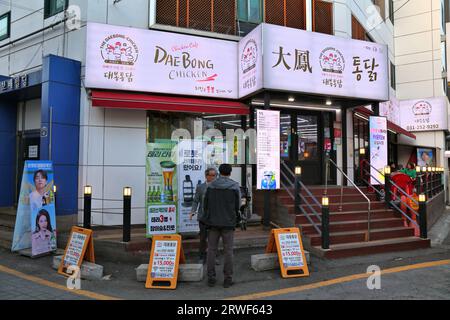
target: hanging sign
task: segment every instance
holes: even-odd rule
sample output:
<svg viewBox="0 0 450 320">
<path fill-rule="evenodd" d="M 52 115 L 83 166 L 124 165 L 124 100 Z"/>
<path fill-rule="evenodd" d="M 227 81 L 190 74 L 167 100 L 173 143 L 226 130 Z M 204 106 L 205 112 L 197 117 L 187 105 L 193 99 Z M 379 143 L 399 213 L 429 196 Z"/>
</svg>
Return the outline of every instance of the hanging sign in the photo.
<svg viewBox="0 0 450 320">
<path fill-rule="evenodd" d="M 384 169 L 388 162 L 387 151 L 388 153 L 387 128 L 387 120 L 385 117 L 381 117 L 371 116 L 369 119 L 369 125 L 370 131 L 369 135 L 370 153 L 371 175 L 370 183 L 374 185 L 385 184 L 384 173 Z"/>
<path fill-rule="evenodd" d="M 258 109 L 257 111 L 257 190 L 275 190 L 280 188 L 280 111 L 264 110 Z"/>
<path fill-rule="evenodd" d="M 279 258 L 279 262 L 282 278 L 302 277 L 309 276 L 309 271 L 301 237 L 299 228 L 287 228 L 285 229 L 273 229 L 270 236 L 268 244 L 266 248 L 266 253 L 277 253 Z"/>
<path fill-rule="evenodd" d="M 448 129 L 447 100 L 445 97 L 436 97 L 432 98 L 413 100 L 404 100 L 400 101 L 401 126 L 408 131 L 431 131 L 446 130 Z"/>
<path fill-rule="evenodd" d="M 60 265 L 58 269 L 58 273 L 63 275 L 70 276 L 71 274 L 70 267 L 73 266 L 80 268 L 82 264 L 84 259 L 90 262 L 95 263 L 94 249 L 93 242 L 93 231 L 89 229 L 86 229 L 78 227 L 72 227 L 70 236 Z"/>
<path fill-rule="evenodd" d="M 15 227 L 12 247 L 11 251 L 18 251 L 31 248 L 31 256 L 36 257 L 56 251 L 57 247 L 56 238 L 57 231 L 56 226 L 55 201 L 53 190 L 54 181 L 53 174 L 53 167 L 51 161 L 26 161 L 24 166 Z"/>
<path fill-rule="evenodd" d="M 152 239 L 152 245 L 147 276 L 145 287 L 147 288 L 168 289 L 176 289 L 178 276 L 179 263 L 185 263 L 185 259 L 182 247 L 181 236 L 179 235 L 155 235 Z"/>
</svg>

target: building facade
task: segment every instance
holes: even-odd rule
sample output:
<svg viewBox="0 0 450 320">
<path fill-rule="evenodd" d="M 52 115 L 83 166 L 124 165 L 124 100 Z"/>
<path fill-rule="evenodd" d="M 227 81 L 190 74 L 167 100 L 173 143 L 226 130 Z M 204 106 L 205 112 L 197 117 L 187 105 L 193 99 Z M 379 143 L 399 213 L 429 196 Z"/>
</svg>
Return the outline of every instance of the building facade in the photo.
<svg viewBox="0 0 450 320">
<path fill-rule="evenodd" d="M 293 164 L 301 164 L 309 173 L 305 177 L 310 184 L 341 184 L 341 178 L 334 169 L 326 168 L 324 150 L 353 179 L 357 179 L 360 148 L 368 148 L 367 115 L 379 113 L 379 100 L 290 92 L 286 90 L 267 90 L 243 99 L 214 98 L 209 100 L 189 94 L 176 95 L 171 87 L 165 92 L 156 92 L 144 106 L 132 105 L 138 100 L 142 102 L 141 90 L 135 90 L 125 97 L 112 90 L 105 92 L 86 84 L 88 40 L 87 24 L 94 23 L 164 32 L 168 38 L 183 35 L 236 43 L 262 23 L 326 34 L 341 38 L 363 40 L 384 46 L 387 50 L 388 97 L 390 101 L 443 97 L 445 101 L 445 114 L 448 115 L 447 82 L 443 74 L 446 67 L 443 39 L 446 7 L 444 1 L 340 0 L 331 1 L 305 0 L 186 1 L 128 0 L 62 1 L 54 0 L 32 1 L 23 0 L 0 3 L 0 69 L 6 88 L 0 95 L 0 118 L 3 134 L 1 169 L 9 187 L 1 195 L 0 206 L 7 207 L 16 205 L 23 162 L 30 159 L 52 159 L 55 166 L 55 177 L 60 177 L 57 216 L 68 225 L 82 222 L 83 186 L 91 184 L 93 192 L 93 225 L 117 225 L 122 223 L 122 187 L 133 187 L 132 224 L 145 224 L 146 180 L 146 143 L 168 138 L 172 128 L 187 128 L 190 133 L 194 133 L 196 121 L 202 120 L 202 130 L 219 129 L 222 133 L 241 124 L 246 129 L 255 125 L 254 108 L 266 105 L 280 111 L 287 125 L 281 127 L 281 159 Z M 447 166 L 444 155 L 448 127 L 433 131 L 407 133 L 395 119 L 391 128 L 390 160 L 405 164 L 418 147 L 432 149 L 436 161 L 435 166 Z M 244 185 L 256 183 L 252 166 L 236 166 L 233 177 Z M 40 147 L 38 154 L 29 151 L 36 145 Z M 164 100 L 165 106 L 156 103 L 158 97 Z M 112 108 L 113 100 L 124 102 Z M 180 109 L 174 109 L 172 104 L 178 104 Z"/>
</svg>

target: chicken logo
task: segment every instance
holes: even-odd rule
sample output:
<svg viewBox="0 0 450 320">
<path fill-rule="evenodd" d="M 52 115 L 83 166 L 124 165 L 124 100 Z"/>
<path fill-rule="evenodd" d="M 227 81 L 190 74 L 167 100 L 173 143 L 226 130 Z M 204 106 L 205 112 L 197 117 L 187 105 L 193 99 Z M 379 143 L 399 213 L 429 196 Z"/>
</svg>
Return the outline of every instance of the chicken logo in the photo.
<svg viewBox="0 0 450 320">
<path fill-rule="evenodd" d="M 250 71 L 256 67 L 257 60 L 258 48 L 256 42 L 252 39 L 246 43 L 246 44 L 242 52 L 241 59 L 241 67 L 244 74 L 245 74 Z"/>
<path fill-rule="evenodd" d="M 329 47 L 329 48 L 324 49 L 321 53 L 319 58 L 321 67 L 324 72 L 342 74 L 345 68 L 345 60 L 341 52 L 338 50 L 334 48 Z"/>
<path fill-rule="evenodd" d="M 416 116 L 428 116 L 430 115 L 432 111 L 432 107 L 430 103 L 426 101 L 422 100 L 413 105 L 412 110 L 413 114 Z"/>
<path fill-rule="evenodd" d="M 139 49 L 135 43 L 131 38 L 124 35 L 116 35 L 118 34 L 110 36 L 104 40 L 101 46 L 101 54 L 103 59 L 105 63 L 112 64 L 126 65 L 133 66 L 136 62 L 138 58 L 139 53 Z"/>
</svg>

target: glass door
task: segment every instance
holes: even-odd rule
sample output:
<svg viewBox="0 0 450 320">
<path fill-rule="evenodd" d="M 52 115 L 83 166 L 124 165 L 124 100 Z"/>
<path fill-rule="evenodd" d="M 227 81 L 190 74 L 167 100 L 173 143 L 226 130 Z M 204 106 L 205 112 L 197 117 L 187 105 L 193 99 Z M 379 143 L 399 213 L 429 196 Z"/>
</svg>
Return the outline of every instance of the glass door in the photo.
<svg viewBox="0 0 450 320">
<path fill-rule="evenodd" d="M 320 114 L 296 114 L 296 136 L 297 140 L 296 157 L 297 162 L 302 168 L 302 179 L 305 184 L 310 184 L 314 185 L 321 184 L 323 179 L 322 180 L 323 140 L 323 134 L 321 117 Z"/>
</svg>

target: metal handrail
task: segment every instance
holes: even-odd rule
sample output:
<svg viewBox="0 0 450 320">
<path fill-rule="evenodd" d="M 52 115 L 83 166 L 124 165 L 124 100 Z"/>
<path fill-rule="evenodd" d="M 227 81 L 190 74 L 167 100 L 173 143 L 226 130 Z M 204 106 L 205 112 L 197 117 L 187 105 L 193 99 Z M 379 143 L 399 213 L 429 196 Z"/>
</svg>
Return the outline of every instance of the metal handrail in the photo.
<svg viewBox="0 0 450 320">
<path fill-rule="evenodd" d="M 413 220 L 404 212 L 399 208 L 393 200 L 392 201 L 391 199 L 390 204 L 391 205 L 395 208 L 404 216 L 412 222 L 417 226 L 419 225 Z M 418 202 L 404 191 L 404 190 L 391 180 L 390 181 L 392 185 L 393 185 L 402 193 L 409 199 L 410 199 L 415 203 L 418 205 Z M 401 204 L 402 203 L 409 209 L 418 217 L 419 217 L 419 213 L 414 209 L 409 206 L 408 203 L 405 202 L 400 199 Z M 372 168 L 376 171 L 383 176 L 385 176 L 386 175 L 382 172 L 381 172 L 371 164 L 371 163 L 364 159 L 362 162 L 363 164 L 366 163 Z M 370 176 L 371 177 L 381 184 L 382 184 L 377 178 L 372 176 L 373 175 L 369 172 L 368 172 Z M 396 195 L 390 190 L 385 190 L 386 194 L 388 192 L 392 195 Z M 362 169 L 367 172 L 364 168 Z"/>
<path fill-rule="evenodd" d="M 369 242 L 370 240 L 370 234 L 371 228 L 370 224 L 371 216 L 371 201 L 354 182 L 344 173 L 342 169 L 340 169 L 337 165 L 332 159 L 328 158 L 327 159 L 328 161 L 335 166 L 338 171 L 348 180 L 358 191 L 368 202 L 368 236 L 367 238 Z M 341 206 L 342 208 L 343 193 L 343 189 L 344 185 L 342 180 L 341 183 Z"/>
<path fill-rule="evenodd" d="M 319 235 L 323 235 L 321 231 L 314 220 L 310 217 L 311 213 L 309 213 L 300 205 L 298 207 L 312 225 Z M 290 186 L 285 186 L 287 191 L 290 196 L 294 201 L 294 208 L 298 208 L 295 204 L 295 195 L 292 194 L 289 187 L 293 188 L 294 184 L 288 177 L 286 173 L 281 170 L 281 175 L 289 182 Z M 317 212 L 307 200 L 305 196 L 304 197 L 300 192 L 299 196 L 303 201 L 311 210 L 313 215 L 321 222 L 321 218 Z M 321 207 L 321 205 L 319 202 L 305 185 L 299 180 L 299 182 L 302 188 L 315 203 Z M 289 167 L 284 161 L 281 161 L 282 166 L 286 169 L 287 172 L 291 174 L 291 175 L 295 180 L 295 175 Z M 283 186 L 283 179 L 281 183 Z"/>
</svg>

